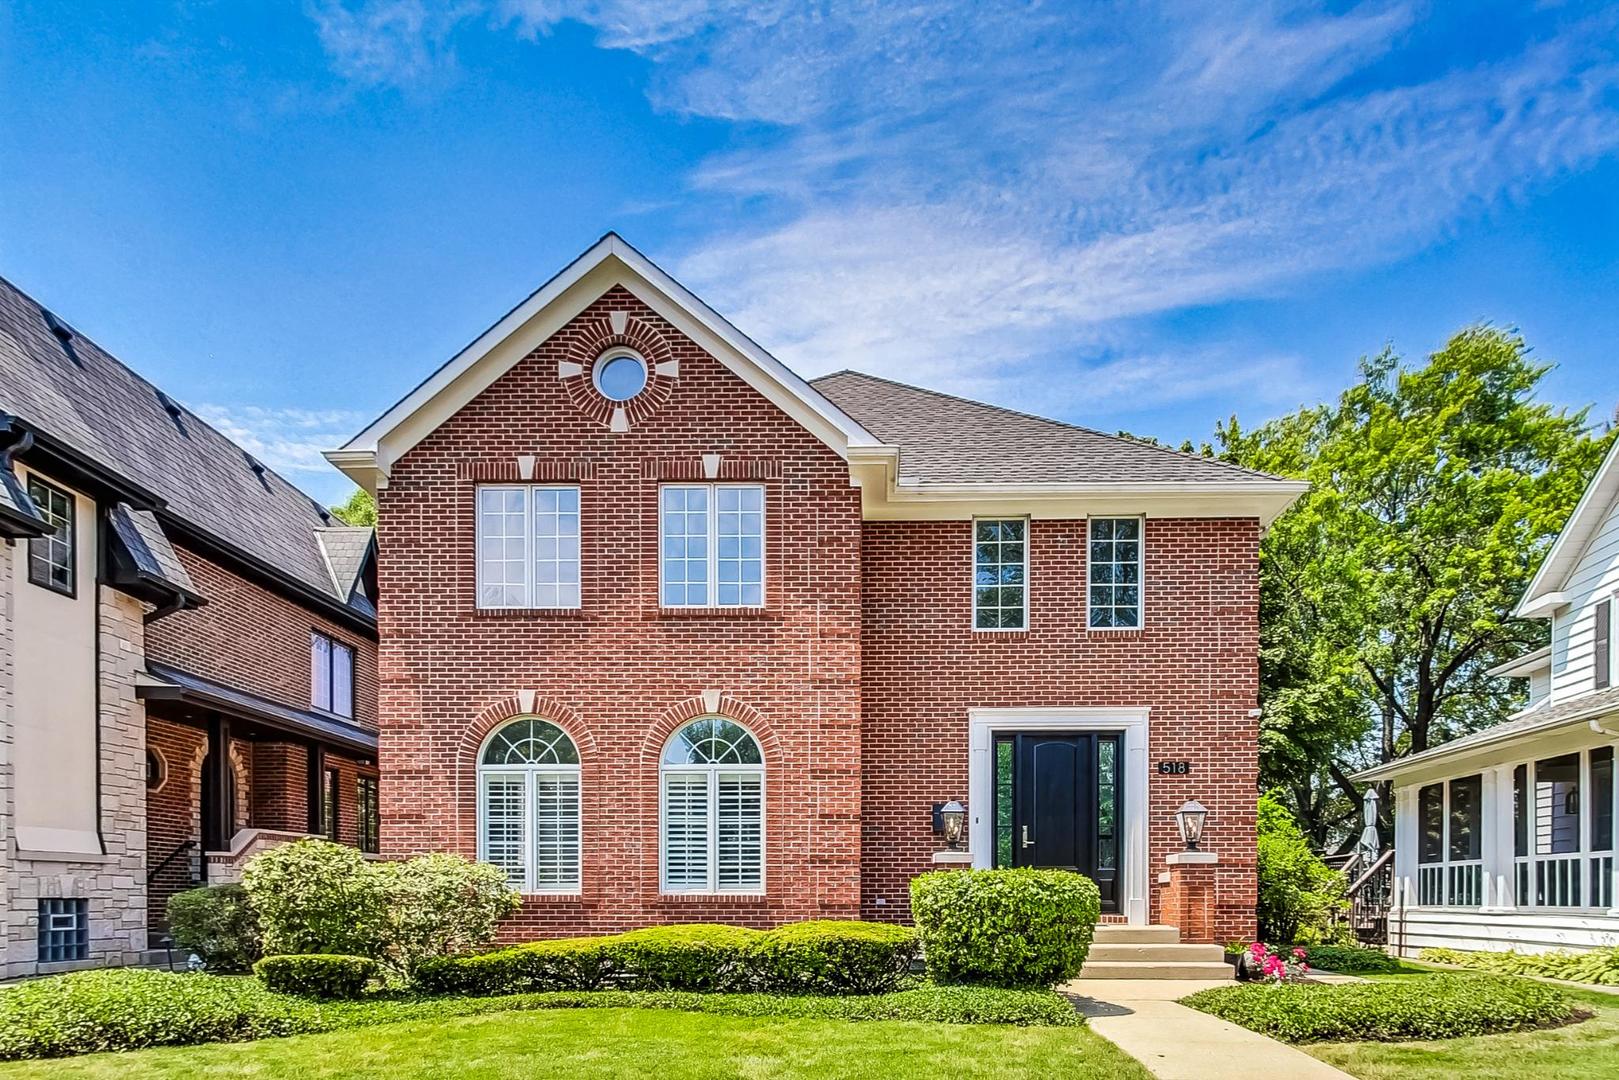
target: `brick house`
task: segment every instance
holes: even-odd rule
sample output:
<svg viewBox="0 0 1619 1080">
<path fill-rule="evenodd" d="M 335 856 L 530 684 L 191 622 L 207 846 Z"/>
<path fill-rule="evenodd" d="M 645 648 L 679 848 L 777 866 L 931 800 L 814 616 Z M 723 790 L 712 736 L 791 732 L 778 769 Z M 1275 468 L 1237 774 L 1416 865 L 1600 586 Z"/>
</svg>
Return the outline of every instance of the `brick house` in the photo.
<svg viewBox="0 0 1619 1080">
<path fill-rule="evenodd" d="M 0 977 L 138 961 L 162 933 L 167 897 L 194 884 L 232 880 L 250 853 L 291 836 L 320 833 L 374 849 L 377 835 L 375 570 L 371 530 L 347 528 L 291 485 L 19 290 L 0 279 L 0 538 L 0 742 Z"/>
<path fill-rule="evenodd" d="M 848 371 L 806 383 L 616 235 L 608 234 L 329 459 L 379 498 L 380 752 L 385 854 L 453 850 L 501 864 L 527 899 L 507 935 L 578 934 L 668 921 L 722 920 L 759 926 L 808 917 L 908 918 L 907 881 L 938 866 L 1038 865 L 1077 868 L 1099 880 L 1110 920 L 1177 923 L 1192 942 L 1250 934 L 1254 926 L 1258 539 L 1302 486 L 1225 464 Z M 1210 809 L 1201 859 L 1180 857 L 1174 811 L 1194 797 Z M 967 806 L 967 833 L 956 850 L 940 836 L 938 807 L 953 800 Z"/>
</svg>

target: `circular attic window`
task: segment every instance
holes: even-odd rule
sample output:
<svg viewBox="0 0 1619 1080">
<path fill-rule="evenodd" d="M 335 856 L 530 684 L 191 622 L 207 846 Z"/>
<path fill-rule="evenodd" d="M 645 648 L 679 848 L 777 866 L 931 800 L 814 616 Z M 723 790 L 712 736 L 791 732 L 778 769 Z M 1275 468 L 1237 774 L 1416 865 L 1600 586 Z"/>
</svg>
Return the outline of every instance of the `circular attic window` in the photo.
<svg viewBox="0 0 1619 1080">
<path fill-rule="evenodd" d="M 621 348 L 607 351 L 593 364 L 592 377 L 596 390 L 611 401 L 626 401 L 638 395 L 646 386 L 648 381 L 647 366 L 642 356 L 633 350 Z"/>
</svg>

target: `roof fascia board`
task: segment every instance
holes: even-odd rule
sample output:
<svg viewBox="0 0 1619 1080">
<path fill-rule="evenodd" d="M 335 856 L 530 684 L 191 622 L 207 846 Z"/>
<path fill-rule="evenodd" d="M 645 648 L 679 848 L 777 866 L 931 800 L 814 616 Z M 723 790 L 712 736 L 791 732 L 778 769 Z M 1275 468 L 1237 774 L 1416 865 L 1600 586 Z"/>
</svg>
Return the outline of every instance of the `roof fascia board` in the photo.
<svg viewBox="0 0 1619 1080">
<path fill-rule="evenodd" d="M 617 235 L 609 234 L 520 304 L 341 449 L 328 453 L 328 460 L 370 490 L 384 486 L 392 464 L 614 285 L 624 286 L 842 456 L 851 445 L 878 445 L 878 440 Z"/>
<path fill-rule="evenodd" d="M 1497 764 L 1556 755 L 1592 741 L 1591 715 L 1563 717 L 1540 726 L 1520 729 L 1497 738 L 1481 740 L 1449 752 L 1444 746 L 1429 754 L 1402 759 L 1353 774 L 1349 779 L 1360 782 L 1394 779 L 1402 785 L 1462 775 Z"/>
<path fill-rule="evenodd" d="M 1599 524 L 1601 515 L 1607 512 L 1619 490 L 1619 442 L 1615 441 L 1528 586 L 1514 613 L 1518 618 L 1545 617 L 1561 603 L 1547 605 L 1548 593 L 1556 593 L 1563 588 Z"/>
</svg>

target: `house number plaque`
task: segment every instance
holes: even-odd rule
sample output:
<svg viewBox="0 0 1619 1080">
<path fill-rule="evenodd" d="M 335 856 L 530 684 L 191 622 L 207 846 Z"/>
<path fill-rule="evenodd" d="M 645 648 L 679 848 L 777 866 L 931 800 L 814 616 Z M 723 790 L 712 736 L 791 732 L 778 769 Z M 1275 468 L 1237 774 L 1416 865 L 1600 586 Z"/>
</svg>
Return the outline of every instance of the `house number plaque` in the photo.
<svg viewBox="0 0 1619 1080">
<path fill-rule="evenodd" d="M 1164 775 L 1188 775 L 1190 771 L 1190 763 L 1186 761 L 1162 761 L 1156 764 L 1158 773 Z"/>
</svg>

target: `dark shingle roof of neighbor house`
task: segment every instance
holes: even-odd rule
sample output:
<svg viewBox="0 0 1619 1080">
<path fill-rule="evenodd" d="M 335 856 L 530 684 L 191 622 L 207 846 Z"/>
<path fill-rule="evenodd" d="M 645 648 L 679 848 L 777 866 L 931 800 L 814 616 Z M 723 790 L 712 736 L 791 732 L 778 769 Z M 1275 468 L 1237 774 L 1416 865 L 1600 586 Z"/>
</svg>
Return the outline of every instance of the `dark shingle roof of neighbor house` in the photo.
<svg viewBox="0 0 1619 1080">
<path fill-rule="evenodd" d="M 167 503 L 163 512 L 201 534 L 366 617 L 373 610 L 362 595 L 358 604 L 336 584 L 316 535 L 318 529 L 341 524 L 301 490 L 253 459 L 240 447 L 11 284 L 0 277 L 0 410 Z"/>
<path fill-rule="evenodd" d="M 1234 483 L 1275 480 L 1272 476 L 1211 459 L 856 372 L 842 371 L 811 380 L 813 387 L 881 441 L 900 447 L 900 481 L 915 483 Z"/>
</svg>

